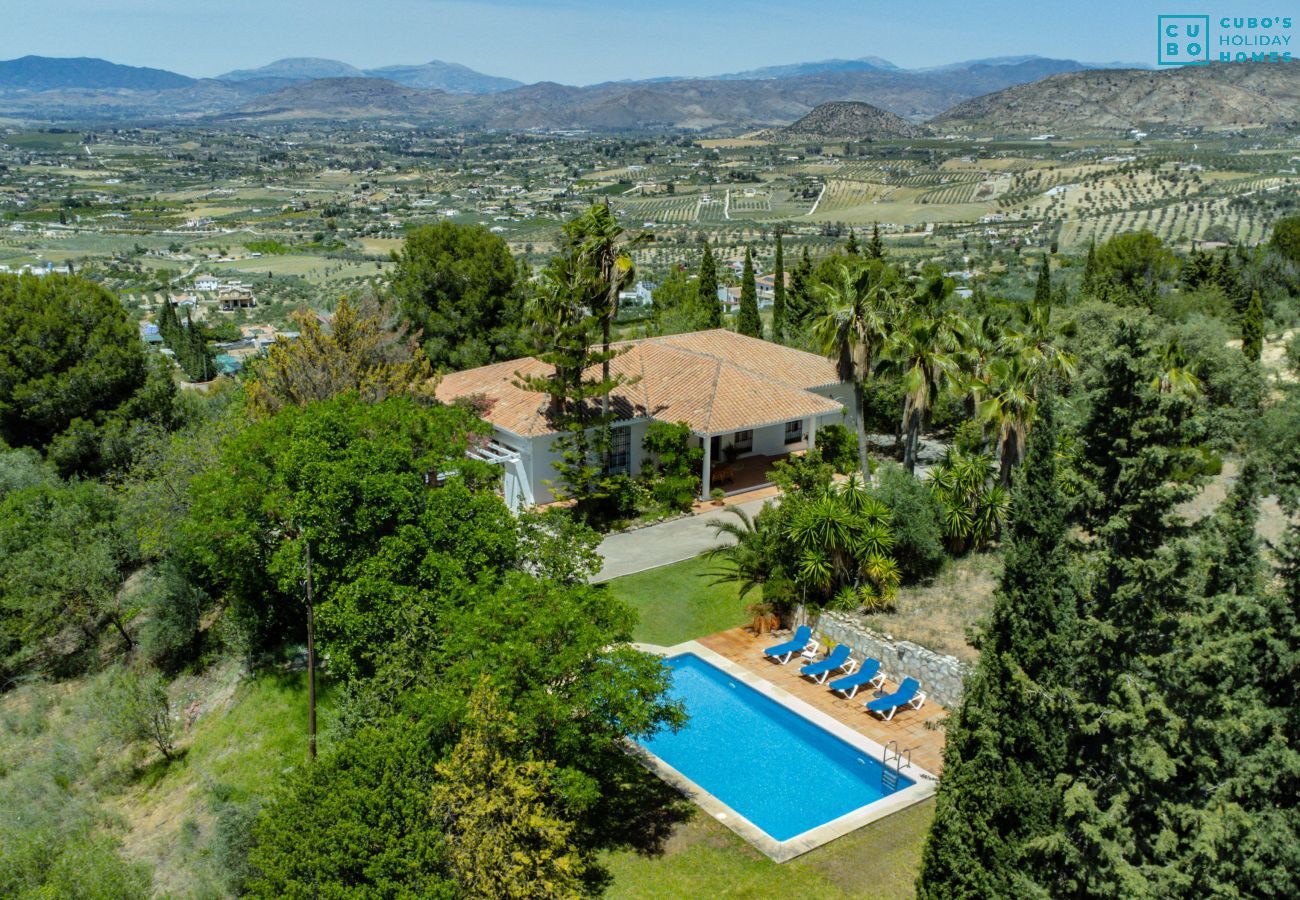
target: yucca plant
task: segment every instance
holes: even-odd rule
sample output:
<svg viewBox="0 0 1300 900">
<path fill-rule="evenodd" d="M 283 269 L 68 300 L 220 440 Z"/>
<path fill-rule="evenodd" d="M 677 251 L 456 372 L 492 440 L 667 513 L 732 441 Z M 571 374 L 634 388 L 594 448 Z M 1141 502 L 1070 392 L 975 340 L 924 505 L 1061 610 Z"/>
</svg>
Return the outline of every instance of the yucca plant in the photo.
<svg viewBox="0 0 1300 900">
<path fill-rule="evenodd" d="M 972 549 L 983 550 L 998 536 L 1009 507 L 1009 495 L 1006 489 L 995 482 L 995 470 L 991 458 L 986 455 L 951 449 L 942 464 L 931 473 L 930 488 L 941 506 L 941 519 L 945 540 L 951 553 L 958 555 Z"/>
</svg>

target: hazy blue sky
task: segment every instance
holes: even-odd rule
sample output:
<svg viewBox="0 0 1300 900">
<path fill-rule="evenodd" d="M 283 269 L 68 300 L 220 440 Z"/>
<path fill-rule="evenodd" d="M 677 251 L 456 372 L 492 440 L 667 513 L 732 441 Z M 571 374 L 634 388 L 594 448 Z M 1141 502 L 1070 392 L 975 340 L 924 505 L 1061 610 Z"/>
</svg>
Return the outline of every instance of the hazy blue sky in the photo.
<svg viewBox="0 0 1300 900">
<path fill-rule="evenodd" d="M 1154 62 L 1158 12 L 1228 13 L 1246 8 L 1241 2 L 1185 9 L 1169 0 L 1041 0 L 997 3 L 980 0 L 822 0 L 811 2 L 695 0 L 53 0 L 6 0 L 0 19 L 0 59 L 25 55 L 98 56 L 126 64 L 156 66 L 195 76 L 209 76 L 287 56 L 325 56 L 365 67 L 443 59 L 527 82 L 550 80 L 574 84 L 678 74 L 713 74 L 768 65 L 841 57 L 881 56 L 908 68 L 982 57 L 1033 53 L 1093 61 Z"/>
</svg>

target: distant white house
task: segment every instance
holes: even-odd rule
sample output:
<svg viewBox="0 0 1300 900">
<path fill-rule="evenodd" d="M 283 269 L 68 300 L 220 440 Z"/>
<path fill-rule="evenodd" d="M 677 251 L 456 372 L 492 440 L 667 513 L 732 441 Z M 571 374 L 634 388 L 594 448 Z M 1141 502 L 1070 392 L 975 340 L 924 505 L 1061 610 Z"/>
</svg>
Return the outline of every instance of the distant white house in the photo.
<svg viewBox="0 0 1300 900">
<path fill-rule="evenodd" d="M 202 292 L 212 292 L 220 289 L 222 285 L 221 279 L 211 275 L 200 275 L 195 278 L 194 283 L 195 290 Z"/>
</svg>

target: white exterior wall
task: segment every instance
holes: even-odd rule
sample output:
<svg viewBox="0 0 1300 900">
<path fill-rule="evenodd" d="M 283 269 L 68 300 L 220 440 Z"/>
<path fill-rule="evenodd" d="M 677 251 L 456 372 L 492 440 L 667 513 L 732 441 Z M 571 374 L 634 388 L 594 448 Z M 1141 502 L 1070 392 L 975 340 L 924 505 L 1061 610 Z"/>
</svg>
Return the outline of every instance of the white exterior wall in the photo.
<svg viewBox="0 0 1300 900">
<path fill-rule="evenodd" d="M 554 486 L 547 483 L 557 481 L 555 466 L 562 460 L 562 454 L 555 446 L 558 435 L 545 435 L 532 438 L 521 438 L 496 428 L 498 440 L 519 450 L 529 471 L 534 494 L 534 503 L 540 505 L 556 500 Z M 630 473 L 635 476 L 641 473 L 643 455 L 642 443 L 649 423 L 646 419 L 630 422 L 616 422 L 614 427 L 628 426 L 630 430 L 630 454 L 629 459 Z"/>
</svg>

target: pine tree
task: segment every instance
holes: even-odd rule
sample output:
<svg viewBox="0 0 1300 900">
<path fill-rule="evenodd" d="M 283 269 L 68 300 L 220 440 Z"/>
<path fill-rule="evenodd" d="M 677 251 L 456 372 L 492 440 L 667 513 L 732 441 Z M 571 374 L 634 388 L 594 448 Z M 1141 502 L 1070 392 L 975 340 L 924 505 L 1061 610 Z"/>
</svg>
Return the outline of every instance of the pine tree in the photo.
<svg viewBox="0 0 1300 900">
<path fill-rule="evenodd" d="M 1079 627 L 1078 653 L 1089 660 L 1075 679 L 1079 717 L 1066 766 L 1061 769 L 1063 796 L 1061 832 L 1038 846 L 1026 871 L 1051 895 L 1174 896 L 1189 891 L 1188 879 L 1167 853 L 1178 837 L 1163 800 L 1176 790 L 1183 725 L 1171 696 L 1165 662 L 1183 649 L 1175 639 L 1180 618 L 1195 606 L 1190 584 L 1194 560 L 1175 508 L 1194 493 L 1189 485 L 1177 483 L 1175 472 L 1187 462 L 1186 400 L 1154 389 L 1155 362 L 1145 335 L 1132 323 L 1123 323 L 1112 348 L 1103 358 L 1087 399 L 1090 411 L 1079 431 L 1086 439 L 1081 467 L 1093 484 L 1083 497 L 1083 525 L 1091 537 L 1090 579 Z"/>
<path fill-rule="evenodd" d="M 776 235 L 774 270 L 772 320 L 772 340 L 778 343 L 783 343 L 785 339 L 786 299 L 786 292 L 783 250 L 781 233 L 778 231 Z"/>
<path fill-rule="evenodd" d="M 716 262 L 707 239 L 703 245 L 703 254 L 701 260 L 697 285 L 697 301 L 705 328 L 713 329 L 722 327 L 723 317 L 723 306 L 718 297 L 718 280 Z"/>
<path fill-rule="evenodd" d="M 1053 399 L 1046 395 L 1013 491 L 1004 568 L 989 624 L 978 640 L 981 658 L 964 692 L 962 704 L 947 726 L 943 777 L 938 793 L 935 819 L 924 853 L 917 895 L 924 898 L 1026 896 L 1022 870 L 1027 843 L 1053 833 L 1061 799 L 1053 781 L 1066 762 L 1072 718 L 1068 689 L 1074 668 L 1077 597 L 1073 556 L 1067 537 L 1066 506 L 1057 478 L 1057 436 Z"/>
<path fill-rule="evenodd" d="M 740 334 L 759 338 L 763 338 L 763 327 L 758 308 L 754 270 L 751 250 L 746 248 L 742 278 L 740 302 L 737 321 L 737 330 Z"/>
<path fill-rule="evenodd" d="M 1255 290 L 1251 294 L 1249 302 L 1241 319 L 1242 351 L 1247 358 L 1253 362 L 1259 362 L 1262 355 L 1264 332 L 1264 315 L 1261 297 L 1259 291 Z"/>
<path fill-rule="evenodd" d="M 846 253 L 856 256 L 859 254 L 859 245 L 854 230 L 850 228 L 848 237 L 844 248 Z"/>
<path fill-rule="evenodd" d="M 879 260 L 883 260 L 885 256 L 884 246 L 880 234 L 878 223 L 873 223 L 871 238 L 868 244 L 867 251 L 868 258 Z"/>
</svg>

